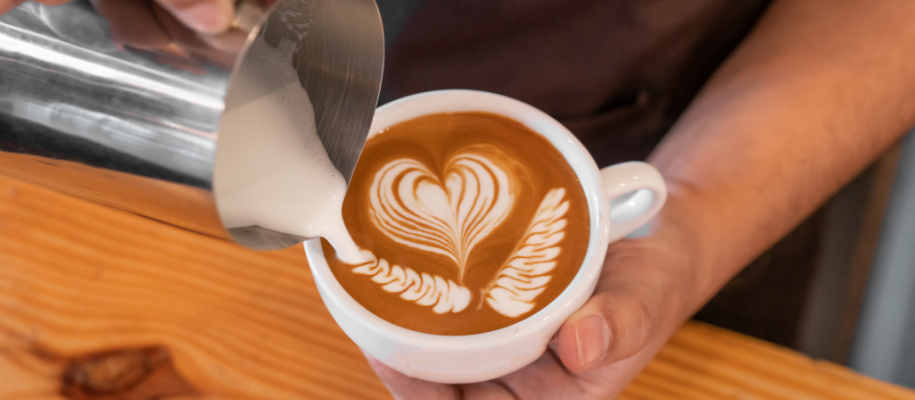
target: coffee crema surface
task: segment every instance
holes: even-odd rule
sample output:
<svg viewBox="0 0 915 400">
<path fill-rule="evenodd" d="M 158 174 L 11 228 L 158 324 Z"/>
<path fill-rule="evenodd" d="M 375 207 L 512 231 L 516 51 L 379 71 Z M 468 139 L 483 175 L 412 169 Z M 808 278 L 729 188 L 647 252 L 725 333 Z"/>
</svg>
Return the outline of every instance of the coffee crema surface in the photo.
<svg viewBox="0 0 915 400">
<path fill-rule="evenodd" d="M 553 301 L 571 282 L 583 262 L 589 243 L 589 210 L 580 181 L 560 152 L 545 138 L 520 123 L 501 116 L 479 112 L 433 114 L 399 123 L 369 138 L 353 176 L 342 207 L 345 224 L 369 262 L 356 265 L 340 262 L 328 242 L 321 242 L 329 264 L 337 280 L 354 299 L 377 316 L 399 326 L 424 333 L 444 335 L 463 335 L 481 333 L 503 328 L 529 317 Z"/>
</svg>

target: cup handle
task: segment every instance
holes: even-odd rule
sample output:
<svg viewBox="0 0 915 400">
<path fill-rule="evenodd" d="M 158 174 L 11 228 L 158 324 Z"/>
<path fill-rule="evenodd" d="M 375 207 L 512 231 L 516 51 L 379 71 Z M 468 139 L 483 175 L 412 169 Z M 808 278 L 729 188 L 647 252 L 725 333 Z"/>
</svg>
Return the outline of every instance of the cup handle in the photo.
<svg viewBox="0 0 915 400">
<path fill-rule="evenodd" d="M 618 240 L 633 232 L 654 217 L 664 204 L 667 196 L 667 190 L 662 176 L 654 167 L 647 163 L 641 162 L 626 162 L 606 167 L 600 170 L 603 183 L 610 202 L 610 219 L 609 234 L 611 242 Z M 632 194 L 627 199 L 626 194 Z"/>
</svg>

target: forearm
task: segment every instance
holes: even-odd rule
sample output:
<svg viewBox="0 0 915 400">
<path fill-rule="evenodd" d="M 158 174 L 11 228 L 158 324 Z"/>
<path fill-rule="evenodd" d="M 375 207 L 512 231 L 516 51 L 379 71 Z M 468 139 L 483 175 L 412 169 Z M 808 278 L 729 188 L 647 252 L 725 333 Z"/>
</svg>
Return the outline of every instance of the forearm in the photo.
<svg viewBox="0 0 915 400">
<path fill-rule="evenodd" d="M 677 237 L 691 257 L 691 303 L 686 307 L 691 313 L 756 256 L 776 242 L 915 124 L 915 3 L 910 0 L 797 0 L 776 2 L 752 34 L 714 76 L 650 159 L 667 179 L 671 195 L 660 228 L 683 230 Z M 671 228 L 663 227 L 666 218 Z"/>
</svg>

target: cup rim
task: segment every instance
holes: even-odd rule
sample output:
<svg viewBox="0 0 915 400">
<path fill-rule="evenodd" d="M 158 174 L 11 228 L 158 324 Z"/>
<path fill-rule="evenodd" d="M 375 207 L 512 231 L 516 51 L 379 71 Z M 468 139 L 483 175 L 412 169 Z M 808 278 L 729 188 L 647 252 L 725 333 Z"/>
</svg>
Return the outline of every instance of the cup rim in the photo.
<svg viewBox="0 0 915 400">
<path fill-rule="evenodd" d="M 317 285 L 323 289 L 326 301 L 333 301 L 342 310 L 354 316 L 356 321 L 388 339 L 428 349 L 460 347 L 465 350 L 487 347 L 516 340 L 521 337 L 561 323 L 590 297 L 601 270 L 609 239 L 609 203 L 597 165 L 588 151 L 568 129 L 543 111 L 516 99 L 493 93 L 473 90 L 452 89 L 424 92 L 402 98 L 377 108 L 368 139 L 394 124 L 425 115 L 452 112 L 485 112 L 503 116 L 521 123 L 550 141 L 560 152 L 575 172 L 584 191 L 589 210 L 589 247 L 576 275 L 556 299 L 539 311 L 511 325 L 488 332 L 466 335 L 441 335 L 419 332 L 398 326 L 372 313 L 351 297 L 335 278 L 325 258 L 319 238 L 306 241 L 304 247 Z M 562 321 L 555 321 L 557 315 L 561 316 Z"/>
</svg>

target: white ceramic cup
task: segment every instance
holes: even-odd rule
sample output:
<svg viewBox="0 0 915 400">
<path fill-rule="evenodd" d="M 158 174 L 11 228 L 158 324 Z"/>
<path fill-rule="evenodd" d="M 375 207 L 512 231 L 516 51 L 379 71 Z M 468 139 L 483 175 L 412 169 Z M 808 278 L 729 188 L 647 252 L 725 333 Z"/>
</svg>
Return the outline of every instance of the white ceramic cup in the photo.
<svg viewBox="0 0 915 400">
<path fill-rule="evenodd" d="M 381 107 L 376 111 L 369 137 L 397 123 L 430 114 L 453 112 L 480 111 L 501 115 L 520 122 L 549 140 L 564 156 L 579 178 L 588 202 L 590 231 L 589 247 L 579 271 L 568 286 L 552 303 L 533 315 L 511 326 L 480 334 L 457 336 L 445 336 L 422 333 L 399 327 L 372 314 L 352 298 L 335 279 L 327 263 L 318 239 L 306 241 L 305 249 L 313 275 L 321 296 L 333 317 L 347 335 L 362 349 L 383 363 L 411 377 L 442 383 L 466 383 L 484 381 L 508 374 L 529 364 L 541 356 L 552 337 L 570 315 L 584 304 L 594 291 L 609 243 L 622 238 L 647 222 L 659 211 L 666 198 L 666 188 L 662 178 L 655 168 L 643 162 L 629 162 L 598 169 L 593 159 L 573 134 L 547 114 L 518 100 L 486 92 L 463 90 L 443 90 L 423 93 L 407 97 Z"/>
</svg>

